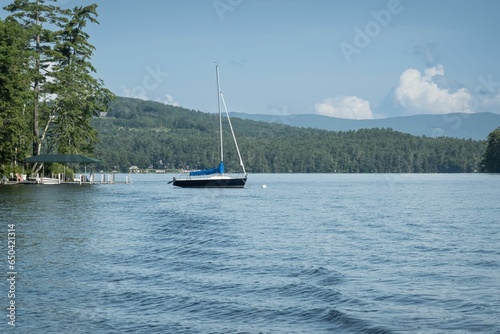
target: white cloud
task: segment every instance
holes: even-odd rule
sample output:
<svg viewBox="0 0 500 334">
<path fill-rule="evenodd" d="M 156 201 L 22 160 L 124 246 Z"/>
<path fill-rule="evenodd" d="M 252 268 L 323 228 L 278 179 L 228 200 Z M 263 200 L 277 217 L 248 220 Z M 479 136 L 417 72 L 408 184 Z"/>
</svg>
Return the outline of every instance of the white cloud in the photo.
<svg viewBox="0 0 500 334">
<path fill-rule="evenodd" d="M 122 93 L 124 97 L 135 98 L 143 100 L 150 100 L 150 99 L 145 89 L 139 86 L 137 86 L 131 89 L 123 86 L 120 88 L 122 89 Z"/>
<path fill-rule="evenodd" d="M 437 83 L 438 79 L 443 78 L 445 73 L 442 65 L 439 65 L 426 69 L 423 76 L 418 70 L 410 68 L 404 71 L 400 77 L 398 85 L 395 91 L 395 98 L 403 108 L 405 108 L 407 114 L 441 114 L 455 112 L 473 112 L 471 109 L 473 97 L 466 88 L 460 88 L 453 93 L 447 88 L 440 87 Z"/>
<path fill-rule="evenodd" d="M 130 89 L 126 87 L 122 87 L 122 93 L 124 97 L 135 98 L 147 101 L 151 100 L 152 101 L 153 99 L 149 97 L 149 96 L 146 90 L 141 87 L 137 86 L 136 88 Z M 178 106 L 179 106 L 179 103 L 174 100 L 173 96 L 169 95 L 170 94 L 165 94 L 164 98 L 160 97 L 155 100 L 154 101 L 162 103 L 167 105 Z"/>
<path fill-rule="evenodd" d="M 334 117 L 350 119 L 370 119 L 374 118 L 373 114 L 371 110 L 369 102 L 358 97 L 354 96 L 337 96 L 339 97 L 325 99 L 323 102 L 315 104 L 315 111 L 319 114 L 327 116 Z"/>
<path fill-rule="evenodd" d="M 164 99 L 160 99 L 157 101 L 167 105 L 178 106 L 179 106 L 179 103 L 175 101 L 174 100 L 172 96 L 168 94 L 166 94 Z"/>
</svg>

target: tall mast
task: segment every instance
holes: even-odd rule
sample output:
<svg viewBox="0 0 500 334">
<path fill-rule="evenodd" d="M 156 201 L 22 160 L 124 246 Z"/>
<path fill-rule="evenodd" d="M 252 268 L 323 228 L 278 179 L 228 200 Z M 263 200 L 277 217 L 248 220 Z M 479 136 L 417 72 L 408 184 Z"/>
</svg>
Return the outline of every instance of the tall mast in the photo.
<svg viewBox="0 0 500 334">
<path fill-rule="evenodd" d="M 218 65 L 216 65 L 216 70 L 217 90 L 217 104 L 219 116 L 219 123 L 220 143 L 220 160 L 222 163 L 223 159 L 223 146 L 222 127 L 222 117 L 220 100 L 221 90 L 220 92 L 219 76 Z"/>
</svg>

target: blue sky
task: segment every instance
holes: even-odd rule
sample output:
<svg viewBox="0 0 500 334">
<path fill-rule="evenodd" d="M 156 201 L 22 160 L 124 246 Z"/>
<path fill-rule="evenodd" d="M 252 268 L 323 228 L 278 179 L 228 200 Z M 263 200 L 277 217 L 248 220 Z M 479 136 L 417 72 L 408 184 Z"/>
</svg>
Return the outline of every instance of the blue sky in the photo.
<svg viewBox="0 0 500 334">
<path fill-rule="evenodd" d="M 220 65 L 222 87 L 229 110 L 248 113 L 285 114 L 312 113 L 347 118 L 376 118 L 431 113 L 500 111 L 500 19 L 500 0 L 380 0 L 360 1 L 338 0 L 128 0 L 112 1 L 62 0 L 62 6 L 69 7 L 97 2 L 100 25 L 89 26 L 88 32 L 96 49 L 93 61 L 98 71 L 97 75 L 116 95 L 142 98 L 213 113 L 215 107 L 214 62 Z"/>
</svg>

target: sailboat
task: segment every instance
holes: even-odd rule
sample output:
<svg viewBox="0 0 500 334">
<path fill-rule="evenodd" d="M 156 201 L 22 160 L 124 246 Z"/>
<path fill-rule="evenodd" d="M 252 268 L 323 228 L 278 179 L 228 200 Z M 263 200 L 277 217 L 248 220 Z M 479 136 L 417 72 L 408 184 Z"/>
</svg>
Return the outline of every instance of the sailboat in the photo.
<svg viewBox="0 0 500 334">
<path fill-rule="evenodd" d="M 171 183 L 175 186 L 189 188 L 242 188 L 245 186 L 247 179 L 247 175 L 236 139 L 227 108 L 220 86 L 218 65 L 216 65 L 217 97 L 217 102 L 219 121 L 220 160 L 218 167 L 204 170 L 191 171 L 178 178 L 174 177 L 169 183 Z M 242 174 L 236 175 L 225 174 L 224 161 L 223 130 L 222 132 L 222 117 L 221 104 L 223 105 L 230 129 L 240 162 L 240 166 L 242 169 Z"/>
</svg>

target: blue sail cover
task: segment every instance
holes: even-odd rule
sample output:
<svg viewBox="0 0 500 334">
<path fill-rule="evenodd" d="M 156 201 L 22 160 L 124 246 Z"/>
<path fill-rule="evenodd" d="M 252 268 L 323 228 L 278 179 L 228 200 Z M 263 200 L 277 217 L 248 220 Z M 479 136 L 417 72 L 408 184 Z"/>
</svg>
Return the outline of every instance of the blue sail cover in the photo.
<svg viewBox="0 0 500 334">
<path fill-rule="evenodd" d="M 221 161 L 218 167 L 210 169 L 197 171 L 193 171 L 188 174 L 191 176 L 207 175 L 214 174 L 223 174 L 224 172 L 224 163 Z"/>
</svg>

